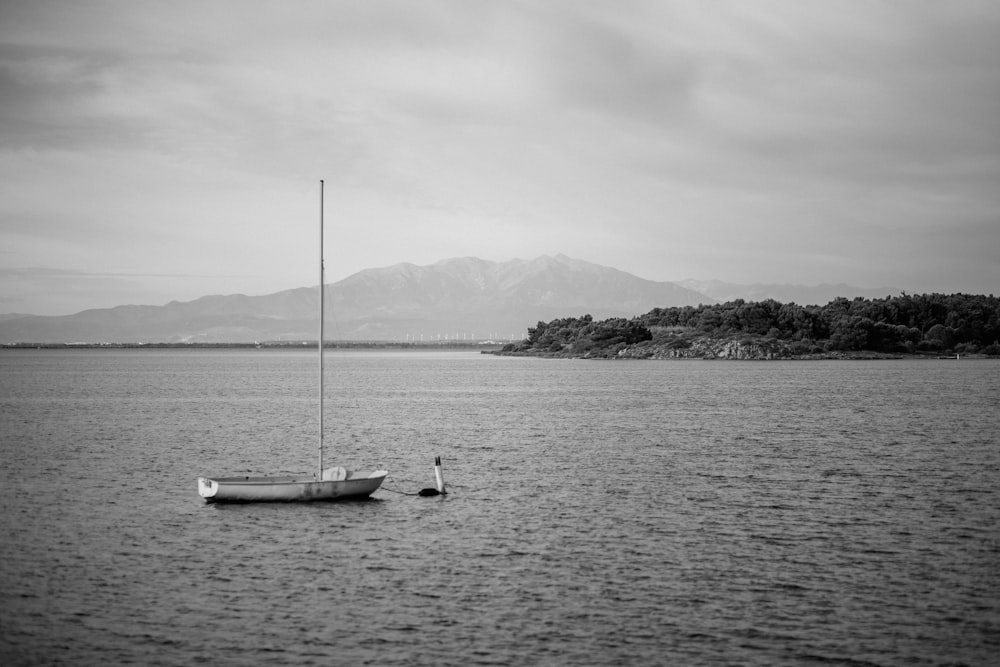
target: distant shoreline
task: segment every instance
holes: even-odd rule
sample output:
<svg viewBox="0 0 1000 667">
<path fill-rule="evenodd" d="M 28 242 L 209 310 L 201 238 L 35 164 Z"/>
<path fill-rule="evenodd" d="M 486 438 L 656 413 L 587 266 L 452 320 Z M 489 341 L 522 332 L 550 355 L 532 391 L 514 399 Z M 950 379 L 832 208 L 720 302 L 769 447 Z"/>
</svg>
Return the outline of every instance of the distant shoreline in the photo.
<svg viewBox="0 0 1000 667">
<path fill-rule="evenodd" d="M 740 361 L 753 362 L 782 361 L 869 360 L 910 360 L 951 361 L 971 359 L 997 359 L 999 357 L 981 354 L 962 355 L 961 357 L 936 355 L 932 354 L 886 353 L 871 351 L 841 351 L 795 355 L 789 354 L 778 356 L 739 357 L 683 355 L 672 356 L 660 355 L 628 355 L 612 356 L 590 355 L 571 355 L 555 353 L 536 353 L 514 352 L 499 350 L 488 351 L 484 350 L 482 354 L 517 357 L 551 359 L 615 361 Z"/>
<path fill-rule="evenodd" d="M 235 342 L 223 343 L 197 342 L 193 343 L 173 342 L 164 342 L 68 343 L 12 343 L 0 345 L 0 349 L 278 349 L 315 350 L 317 346 L 316 341 L 275 341 L 254 343 Z M 449 350 L 464 349 L 487 352 L 500 349 L 503 344 L 492 342 L 479 343 L 466 341 L 418 342 L 385 341 L 326 341 L 323 349 L 389 349 L 412 350 Z"/>
<path fill-rule="evenodd" d="M 643 348 L 627 348 L 615 354 L 574 354 L 565 352 L 527 351 L 504 350 L 504 344 L 495 342 L 445 341 L 436 342 L 379 341 L 326 341 L 323 349 L 366 350 L 473 351 L 488 355 L 548 359 L 602 360 L 606 361 L 637 360 L 668 361 L 673 360 L 732 361 L 789 361 L 848 360 L 905 360 L 910 359 L 935 360 L 994 359 L 998 357 L 983 354 L 947 355 L 932 353 L 889 353 L 873 351 L 835 351 L 801 354 L 761 354 L 759 349 L 747 354 L 728 355 L 699 352 Z M 15 343 L 0 345 L 0 350 L 64 350 L 175 349 L 194 350 L 198 349 L 291 350 L 315 351 L 316 341 L 272 341 L 255 343 L 236 342 L 224 343 L 197 342 L 109 343 Z"/>
</svg>

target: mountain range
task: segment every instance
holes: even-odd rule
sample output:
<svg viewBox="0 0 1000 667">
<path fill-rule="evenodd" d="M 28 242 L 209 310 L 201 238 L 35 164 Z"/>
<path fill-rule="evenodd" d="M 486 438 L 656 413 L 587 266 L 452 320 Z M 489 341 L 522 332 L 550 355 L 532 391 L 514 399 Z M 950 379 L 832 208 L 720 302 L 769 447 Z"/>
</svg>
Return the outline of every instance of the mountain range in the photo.
<svg viewBox="0 0 1000 667">
<path fill-rule="evenodd" d="M 425 267 L 407 263 L 361 271 L 326 287 L 328 340 L 432 341 L 441 340 L 519 340 L 535 322 L 591 314 L 594 318 L 631 317 L 658 307 L 684 306 L 761 294 L 763 298 L 810 303 L 801 296 L 836 292 L 835 296 L 863 296 L 867 290 L 845 286 L 806 288 L 787 286 L 743 286 L 713 281 L 658 282 L 640 278 L 623 271 L 558 255 L 497 263 L 475 258 L 450 258 Z M 218 295 L 158 306 L 127 305 L 62 316 L 0 315 L 0 343 L 196 343 L 316 340 L 317 290 L 315 286 L 287 290 L 264 296 Z"/>
<path fill-rule="evenodd" d="M 728 283 L 716 280 L 688 280 L 676 281 L 678 285 L 710 297 L 718 302 L 723 303 L 739 299 L 747 301 L 762 301 L 770 299 L 783 303 L 796 303 L 800 305 L 824 305 L 838 297 L 852 298 L 859 297 L 873 299 L 899 295 L 901 290 L 893 287 L 861 288 L 848 285 L 843 283 L 808 286 L 785 284 L 753 284 L 749 285 Z"/>
</svg>

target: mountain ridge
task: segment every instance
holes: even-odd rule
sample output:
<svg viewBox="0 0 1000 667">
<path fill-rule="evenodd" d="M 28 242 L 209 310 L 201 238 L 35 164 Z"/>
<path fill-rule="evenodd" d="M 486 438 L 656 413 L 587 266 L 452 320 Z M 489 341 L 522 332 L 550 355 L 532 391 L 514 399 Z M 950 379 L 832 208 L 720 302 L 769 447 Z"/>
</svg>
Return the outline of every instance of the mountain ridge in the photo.
<svg viewBox="0 0 1000 667">
<path fill-rule="evenodd" d="M 892 287 L 863 288 L 851 286 L 844 283 L 831 284 L 827 283 L 811 286 L 769 283 L 740 284 L 723 282 L 718 280 L 705 280 L 685 279 L 675 283 L 686 288 L 706 295 L 721 303 L 741 299 L 748 301 L 760 301 L 771 299 L 784 303 L 796 303 L 800 305 L 823 305 L 838 297 L 853 298 L 857 297 L 872 298 L 881 298 L 899 295 L 902 290 Z"/>
<path fill-rule="evenodd" d="M 646 280 L 625 271 L 559 255 L 495 262 L 474 257 L 447 258 L 426 266 L 403 262 L 386 267 L 365 269 L 326 286 L 329 340 L 368 340 L 512 339 L 524 336 L 527 328 L 542 320 L 590 314 L 596 319 L 637 316 L 654 308 L 716 302 L 717 298 L 677 283 Z M 62 316 L 0 316 L 0 343 L 89 343 L 114 342 L 181 343 L 189 342 L 236 343 L 269 340 L 316 340 L 317 291 L 315 286 L 294 288 L 256 297 L 242 294 L 208 295 L 186 302 L 172 301 L 162 306 L 125 305 Z M 716 281 L 709 286 L 718 293 L 737 286 Z"/>
</svg>

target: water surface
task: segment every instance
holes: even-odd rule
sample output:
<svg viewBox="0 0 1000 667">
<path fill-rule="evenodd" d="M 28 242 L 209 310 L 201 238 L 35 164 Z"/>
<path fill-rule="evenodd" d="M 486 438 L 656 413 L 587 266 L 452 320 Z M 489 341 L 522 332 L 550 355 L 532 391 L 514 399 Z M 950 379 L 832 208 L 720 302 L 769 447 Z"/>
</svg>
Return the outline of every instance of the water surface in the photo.
<svg viewBox="0 0 1000 667">
<path fill-rule="evenodd" d="M 1000 653 L 1000 363 L 995 361 L 625 362 L 500 358 L 469 353 L 329 353 L 327 439 L 336 460 L 356 469 L 388 468 L 393 478 L 368 502 L 226 506 L 204 504 L 196 493 L 196 476 L 312 471 L 316 461 L 315 355 L 295 350 L 11 350 L 0 352 L 0 494 L 4 540 L 0 544 L 0 658 L 6 664 L 261 664 L 498 665 L 718 664 L 987 665 Z M 432 485 L 435 455 L 442 456 L 450 493 L 441 499 L 401 495 Z"/>
</svg>

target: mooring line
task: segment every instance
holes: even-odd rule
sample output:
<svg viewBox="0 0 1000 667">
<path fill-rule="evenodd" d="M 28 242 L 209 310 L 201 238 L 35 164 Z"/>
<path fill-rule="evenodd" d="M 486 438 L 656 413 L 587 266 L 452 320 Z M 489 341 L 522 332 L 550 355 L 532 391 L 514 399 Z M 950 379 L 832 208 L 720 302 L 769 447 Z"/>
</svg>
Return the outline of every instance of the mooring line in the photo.
<svg viewBox="0 0 1000 667">
<path fill-rule="evenodd" d="M 398 488 L 396 489 L 390 489 L 386 487 L 382 487 L 383 490 L 395 493 L 402 495 L 415 496 L 420 495 L 417 493 L 412 493 L 403 491 L 398 489 L 399 485 L 398 484 L 391 474 L 387 474 L 388 479 Z"/>
</svg>

